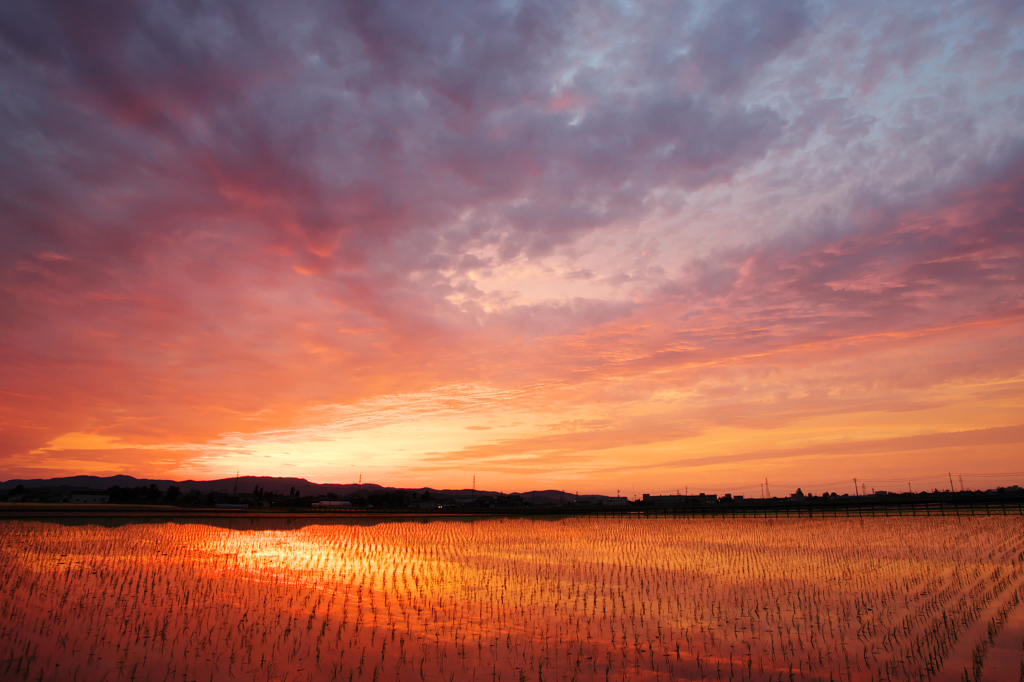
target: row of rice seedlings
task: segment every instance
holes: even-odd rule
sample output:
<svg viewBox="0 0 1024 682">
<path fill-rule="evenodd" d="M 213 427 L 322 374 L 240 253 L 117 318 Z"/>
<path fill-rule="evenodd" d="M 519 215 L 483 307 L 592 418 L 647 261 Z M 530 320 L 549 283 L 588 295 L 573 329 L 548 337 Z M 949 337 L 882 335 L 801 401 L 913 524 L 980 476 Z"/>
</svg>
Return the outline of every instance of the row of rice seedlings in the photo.
<svg viewBox="0 0 1024 682">
<path fill-rule="evenodd" d="M 1024 584 L 1009 593 L 1010 594 L 986 623 L 986 631 L 978 638 L 971 655 L 971 669 L 973 676 L 969 677 L 965 675 L 970 680 L 981 680 L 988 651 L 995 643 L 998 636 L 1009 620 L 1011 615 L 1019 605 L 1024 594 Z M 1022 677 L 1024 677 L 1024 655 L 1021 659 L 1022 671 Z M 1004 579 L 997 587 L 1010 581 Z M 998 596 L 998 592 L 993 589 L 993 597 Z M 965 674 L 967 669 L 965 665 Z"/>
<path fill-rule="evenodd" d="M 1023 536 L 1020 518 L 957 518 L 800 520 L 572 519 L 557 522 L 520 520 L 312 526 L 293 531 L 233 531 L 197 525 L 136 525 L 113 529 L 13 522 L 0 524 L 3 592 L 0 596 L 0 676 L 27 679 L 218 679 L 226 677 L 278 680 L 577 679 L 924 680 L 941 671 L 956 640 L 1003 591 L 1018 589 Z"/>
</svg>

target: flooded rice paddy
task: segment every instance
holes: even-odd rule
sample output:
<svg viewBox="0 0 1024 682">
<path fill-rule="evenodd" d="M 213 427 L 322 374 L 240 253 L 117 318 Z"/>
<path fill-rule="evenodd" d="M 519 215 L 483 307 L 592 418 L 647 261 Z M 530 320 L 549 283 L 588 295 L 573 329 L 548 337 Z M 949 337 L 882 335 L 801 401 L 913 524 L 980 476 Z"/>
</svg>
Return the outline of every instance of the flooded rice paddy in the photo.
<svg viewBox="0 0 1024 682">
<path fill-rule="evenodd" d="M 113 527 L 10 521 L 0 524 L 0 680 L 369 680 L 376 681 L 667 680 L 1024 680 L 1024 519 L 1018 516 L 969 518 L 761 519 L 481 519 L 309 525 L 290 529 L 232 529 L 192 523 L 135 524 Z"/>
</svg>

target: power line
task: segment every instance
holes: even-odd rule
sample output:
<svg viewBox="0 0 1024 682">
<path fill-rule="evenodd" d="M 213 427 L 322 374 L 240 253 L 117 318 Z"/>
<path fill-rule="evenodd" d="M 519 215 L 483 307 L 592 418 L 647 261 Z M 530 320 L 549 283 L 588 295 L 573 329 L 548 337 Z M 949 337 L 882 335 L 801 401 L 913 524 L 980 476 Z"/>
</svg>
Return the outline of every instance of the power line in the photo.
<svg viewBox="0 0 1024 682">
<path fill-rule="evenodd" d="M 1024 471 L 1016 472 L 989 473 L 951 472 L 893 478 L 865 478 L 857 476 L 856 480 L 858 485 L 868 485 L 873 487 L 877 484 L 898 484 L 903 486 L 909 483 L 945 479 L 951 479 L 955 475 L 969 484 L 970 479 L 983 479 L 988 480 L 998 478 L 1006 479 L 1015 477 L 1024 478 Z M 772 487 L 782 490 L 836 488 L 836 492 L 840 492 L 839 487 L 850 485 L 855 479 L 850 478 L 823 482 L 772 483 Z M 731 492 L 762 491 L 764 486 L 763 481 L 755 484 L 714 486 L 715 488 Z M 678 488 L 678 484 L 674 487 L 652 490 L 647 494 L 662 495 L 675 493 Z"/>
</svg>

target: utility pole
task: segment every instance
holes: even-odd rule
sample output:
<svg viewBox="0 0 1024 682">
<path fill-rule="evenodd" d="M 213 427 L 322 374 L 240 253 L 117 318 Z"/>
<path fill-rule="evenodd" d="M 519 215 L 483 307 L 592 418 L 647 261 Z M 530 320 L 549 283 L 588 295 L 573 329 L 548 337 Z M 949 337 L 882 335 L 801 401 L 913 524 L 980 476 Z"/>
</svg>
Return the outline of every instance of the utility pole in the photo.
<svg viewBox="0 0 1024 682">
<path fill-rule="evenodd" d="M 963 482 L 962 475 L 959 475 L 959 479 L 961 487 L 961 492 L 965 491 L 964 490 L 964 487 Z"/>
<path fill-rule="evenodd" d="M 853 481 L 855 485 L 855 496 L 858 496 L 858 487 L 857 478 L 854 478 Z"/>
<path fill-rule="evenodd" d="M 866 484 L 861 484 L 861 486 L 862 496 L 866 496 Z"/>
<path fill-rule="evenodd" d="M 908 482 L 908 491 L 912 494 L 913 492 L 912 487 L 910 482 Z"/>
<path fill-rule="evenodd" d="M 950 493 L 954 492 L 954 488 L 953 483 L 951 476 L 951 472 L 948 472 L 950 484 Z"/>
<path fill-rule="evenodd" d="M 764 487 L 765 493 L 768 498 L 771 498 L 769 484 L 767 477 L 765 478 Z"/>
</svg>

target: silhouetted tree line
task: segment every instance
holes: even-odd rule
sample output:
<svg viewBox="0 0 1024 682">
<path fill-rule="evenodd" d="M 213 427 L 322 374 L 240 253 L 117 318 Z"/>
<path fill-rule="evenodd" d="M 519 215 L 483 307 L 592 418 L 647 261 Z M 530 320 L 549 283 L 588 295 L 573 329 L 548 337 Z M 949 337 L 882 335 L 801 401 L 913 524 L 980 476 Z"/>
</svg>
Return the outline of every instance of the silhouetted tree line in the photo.
<svg viewBox="0 0 1024 682">
<path fill-rule="evenodd" d="M 365 496 L 357 495 L 350 497 L 349 500 L 354 507 L 364 508 L 368 507 L 390 509 L 398 509 L 407 507 L 411 496 L 405 491 L 397 490 L 370 494 Z"/>
<path fill-rule="evenodd" d="M 341 497 L 334 493 L 304 496 L 301 490 L 292 486 L 286 494 L 267 491 L 257 484 L 250 493 L 242 492 L 212 491 L 204 494 L 196 490 L 185 493 L 175 484 L 162 491 L 155 483 L 146 486 L 124 487 L 115 485 L 104 490 L 113 504 L 167 504 L 185 507 L 211 507 L 218 504 L 247 504 L 255 507 L 306 508 L 321 500 L 341 500 L 350 502 L 353 507 L 389 510 L 435 508 L 440 505 L 446 508 L 500 508 L 532 506 L 532 502 L 518 495 L 459 494 L 433 494 L 428 490 L 386 490 L 358 493 Z M 853 496 L 848 494 L 826 493 L 817 496 L 798 490 L 788 497 L 763 499 L 710 496 L 709 502 L 717 505 L 736 506 L 780 506 L 796 504 L 815 506 L 834 504 L 901 504 L 937 501 L 987 502 L 1024 499 L 1024 490 L 1017 486 L 1001 487 L 989 490 L 894 492 L 875 491 L 867 495 Z M 12 489 L 0 490 L 0 501 L 35 503 L 67 502 L 74 494 L 102 492 L 97 490 L 77 490 L 66 487 L 28 487 L 20 484 Z M 650 500 L 629 502 L 634 507 L 665 506 L 666 500 L 653 495 Z"/>
<path fill-rule="evenodd" d="M 109 502 L 114 503 L 155 503 L 161 500 L 164 494 L 154 483 L 147 486 L 139 486 L 130 488 L 126 487 L 114 486 L 105 490 L 109 497 Z"/>
</svg>

